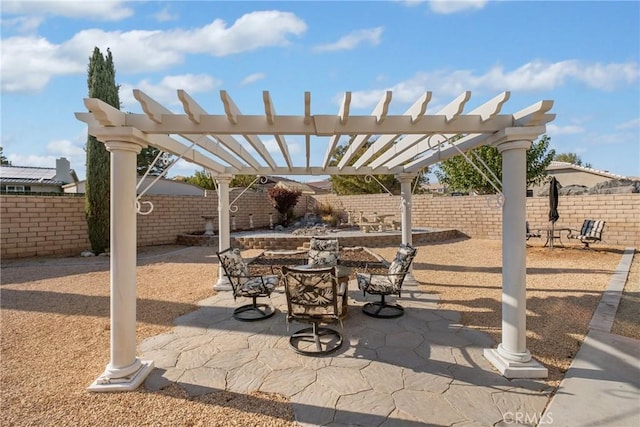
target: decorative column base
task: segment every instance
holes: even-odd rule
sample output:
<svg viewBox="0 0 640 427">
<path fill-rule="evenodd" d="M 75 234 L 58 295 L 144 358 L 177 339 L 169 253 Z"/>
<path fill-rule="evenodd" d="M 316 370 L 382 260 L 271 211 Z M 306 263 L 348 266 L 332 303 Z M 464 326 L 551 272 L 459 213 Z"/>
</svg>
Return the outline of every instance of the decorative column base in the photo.
<svg viewBox="0 0 640 427">
<path fill-rule="evenodd" d="M 498 347 L 498 349 L 484 349 L 483 355 L 503 376 L 510 379 L 521 378 L 533 379 L 538 378 L 548 378 L 548 369 L 535 360 L 529 357 L 529 361 L 517 361 L 506 358 L 503 354 L 501 354 Z"/>
<path fill-rule="evenodd" d="M 221 275 L 216 283 L 214 284 L 213 289 L 219 291 L 232 291 L 233 289 L 231 284 L 226 276 L 222 275 Z"/>
<path fill-rule="evenodd" d="M 135 363 L 131 365 L 133 371 L 128 373 L 131 369 L 126 368 L 121 371 L 107 368 L 103 374 L 99 377 L 88 387 L 88 391 L 95 392 L 112 392 L 131 391 L 140 386 L 153 369 L 155 363 L 151 360 L 144 360 L 136 359 Z"/>
<path fill-rule="evenodd" d="M 411 272 L 410 272 L 406 274 L 406 275 L 403 282 L 403 287 L 408 286 L 417 286 L 419 283 L 412 274 Z"/>
</svg>

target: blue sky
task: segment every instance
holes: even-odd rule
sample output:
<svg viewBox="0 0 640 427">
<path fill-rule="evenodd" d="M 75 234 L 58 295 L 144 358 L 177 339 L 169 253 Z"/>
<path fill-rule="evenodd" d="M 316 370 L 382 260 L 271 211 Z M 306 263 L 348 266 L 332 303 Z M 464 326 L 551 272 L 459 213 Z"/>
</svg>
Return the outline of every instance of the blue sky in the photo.
<svg viewBox="0 0 640 427">
<path fill-rule="evenodd" d="M 546 129 L 555 151 L 575 153 L 595 168 L 623 175 L 640 176 L 640 2 L 516 1 L 322 1 L 273 2 L 69 1 L 2 1 L 1 87 L 1 146 L 13 165 L 55 167 L 55 158 L 66 156 L 82 179 L 85 174 L 86 125 L 74 118 L 74 112 L 86 111 L 82 98 L 87 97 L 86 70 L 94 46 L 113 52 L 123 111 L 141 112 L 130 91 L 137 87 L 176 112 L 181 112 L 175 89 L 184 89 L 212 114 L 224 114 L 218 91 L 226 90 L 245 114 L 263 114 L 262 90 L 269 90 L 278 114 L 303 114 L 303 93 L 310 90 L 312 114 L 335 114 L 345 91 L 353 92 L 351 110 L 357 114 L 369 114 L 386 89 L 394 92 L 389 114 L 401 114 L 426 90 L 434 92 L 428 111 L 434 112 L 467 89 L 473 94 L 464 111 L 468 111 L 509 89 L 512 95 L 501 113 L 513 113 L 540 100 L 553 99 L 556 118 Z M 302 165 L 302 141 L 288 140 L 294 161 Z M 199 168 L 180 162 L 168 175 L 190 175 Z M 266 141 L 275 152 L 278 145 Z"/>
</svg>

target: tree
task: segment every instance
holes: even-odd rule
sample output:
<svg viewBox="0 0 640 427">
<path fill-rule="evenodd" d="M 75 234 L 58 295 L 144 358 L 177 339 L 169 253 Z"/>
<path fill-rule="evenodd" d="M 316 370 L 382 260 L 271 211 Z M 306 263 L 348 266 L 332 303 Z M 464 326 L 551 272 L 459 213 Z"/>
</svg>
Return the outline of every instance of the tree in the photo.
<svg viewBox="0 0 640 427">
<path fill-rule="evenodd" d="M 338 195 L 359 194 L 375 194 L 384 191 L 381 187 L 379 183 L 372 179 L 368 179 L 361 175 L 333 175 L 329 178 L 335 191 Z M 400 194 L 400 182 L 392 175 L 374 175 L 375 178 L 390 191 L 394 194 Z M 331 166 L 336 166 L 344 156 L 348 148 L 349 144 L 345 144 L 337 147 L 330 163 Z M 374 142 L 374 140 L 369 140 L 358 150 L 348 163 L 349 166 L 353 165 L 357 160 Z M 427 182 L 426 172 L 414 178 L 412 186 L 416 184 L 416 180 L 419 180 L 421 184 Z M 353 136 L 349 143 L 353 141 Z M 372 160 L 376 158 L 375 155 Z"/>
<path fill-rule="evenodd" d="M 457 155 L 440 163 L 439 168 L 435 173 L 441 183 L 447 185 L 451 191 L 475 192 L 479 194 L 494 194 L 496 191 L 489 181 L 484 177 L 461 155 Z M 555 155 L 555 150 L 547 151 L 551 138 L 544 134 L 541 139 L 533 143 L 527 152 L 527 186 L 535 185 L 543 181 L 547 175 L 546 170 Z M 502 173 L 502 157 L 497 148 L 490 146 L 481 146 L 470 151 L 467 156 L 484 171 L 484 167 L 475 157 L 479 157 L 496 176 L 500 182 L 495 181 L 489 173 L 485 173 L 499 188 L 501 187 Z"/>
<path fill-rule="evenodd" d="M 564 162 L 572 164 L 579 166 L 583 166 L 582 159 L 575 153 L 559 153 L 554 156 L 553 160 L 555 161 Z M 591 164 L 587 163 L 583 167 L 592 168 Z"/>
<path fill-rule="evenodd" d="M 110 156 L 104 145 L 93 136 L 89 136 L 86 145 L 86 172 L 85 211 L 91 248 L 94 253 L 101 253 L 106 251 L 109 246 L 110 218 Z M 115 70 L 111 51 L 107 50 L 106 59 L 96 46 L 89 61 L 87 82 L 88 86 L 88 97 L 97 98 L 118 109 L 120 108 L 119 93 L 119 87 L 115 82 Z"/>
<path fill-rule="evenodd" d="M 216 184 L 210 174 L 209 174 L 203 169 L 195 172 L 194 176 L 184 178 L 185 182 L 195 185 L 208 190 L 213 190 L 216 188 Z"/>
<path fill-rule="evenodd" d="M 145 174 L 160 152 L 160 150 L 151 146 L 142 149 L 140 153 L 137 156 L 137 173 L 140 177 Z M 168 166 L 161 157 L 154 165 L 148 175 L 157 176 L 161 175 Z"/>
<path fill-rule="evenodd" d="M 0 165 L 12 166 L 11 165 L 11 161 L 10 161 L 4 156 L 3 151 L 3 147 L 0 146 Z"/>
<path fill-rule="evenodd" d="M 287 226 L 293 218 L 293 210 L 301 195 L 301 191 L 277 187 L 273 187 L 268 190 L 268 195 L 271 201 L 272 205 L 281 215 L 282 225 Z"/>
<path fill-rule="evenodd" d="M 184 178 L 183 181 L 191 184 L 196 185 L 205 189 L 212 190 L 216 188 L 216 184 L 213 178 L 203 169 L 195 172 L 194 176 Z M 254 175 L 236 175 L 230 182 L 230 187 L 247 187 L 255 180 L 256 176 Z M 253 184 L 252 187 L 256 187 L 256 184 Z"/>
<path fill-rule="evenodd" d="M 232 179 L 230 183 L 230 187 L 249 187 L 253 189 L 257 189 L 257 181 L 255 184 L 254 182 L 256 179 L 257 175 L 235 175 L 233 179 Z"/>
</svg>

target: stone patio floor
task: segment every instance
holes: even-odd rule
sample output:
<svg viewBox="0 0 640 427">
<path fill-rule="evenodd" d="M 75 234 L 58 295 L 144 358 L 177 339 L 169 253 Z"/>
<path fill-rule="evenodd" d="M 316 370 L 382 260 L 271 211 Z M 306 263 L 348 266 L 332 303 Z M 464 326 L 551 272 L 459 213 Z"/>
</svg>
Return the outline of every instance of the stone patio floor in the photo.
<svg viewBox="0 0 640 427">
<path fill-rule="evenodd" d="M 459 312 L 438 309 L 436 296 L 419 291 L 415 286 L 406 287 L 400 301 L 405 308 L 405 315 L 395 319 L 376 319 L 362 314 L 360 307 L 374 297 L 364 297 L 352 281 L 349 286 L 349 313 L 342 325 L 333 325 L 343 333 L 345 342 L 341 349 L 329 356 L 313 357 L 299 355 L 289 348 L 289 334 L 307 325 L 294 322 L 288 326 L 285 318 L 286 302 L 282 288 L 272 294 L 271 301 L 279 310 L 272 318 L 257 322 L 241 322 L 232 318 L 232 310 L 250 300 L 234 301 L 230 292 L 223 291 L 199 303 L 200 309 L 179 318 L 173 331 L 147 339 L 139 347 L 141 358 L 155 360 L 155 368 L 144 384 L 150 390 L 159 390 L 175 382 L 193 396 L 224 390 L 236 393 L 256 391 L 280 393 L 291 400 L 297 423 L 307 426 L 465 426 L 517 425 L 516 416 L 529 420 L 540 419 L 553 389 L 540 380 L 508 380 L 497 373 L 482 355 L 482 350 L 495 345 L 487 334 L 461 326 Z"/>
</svg>

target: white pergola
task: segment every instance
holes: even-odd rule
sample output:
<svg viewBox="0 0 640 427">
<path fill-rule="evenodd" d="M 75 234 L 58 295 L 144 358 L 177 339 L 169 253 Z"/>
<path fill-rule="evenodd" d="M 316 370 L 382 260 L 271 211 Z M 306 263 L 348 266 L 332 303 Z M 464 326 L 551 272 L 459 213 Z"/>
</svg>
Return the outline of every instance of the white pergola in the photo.
<svg viewBox="0 0 640 427">
<path fill-rule="evenodd" d="M 84 99 L 88 112 L 76 113 L 76 117 L 88 125 L 88 132 L 106 145 L 111 157 L 111 357 L 106 369 L 88 389 L 95 391 L 119 391 L 136 389 L 153 368 L 153 361 L 141 361 L 136 354 L 136 214 L 142 214 L 136 192 L 136 156 L 143 147 L 152 146 L 200 166 L 211 173 L 218 185 L 219 249 L 225 249 L 230 245 L 229 183 L 234 175 L 395 175 L 401 183 L 402 242 L 411 244 L 411 182 L 424 168 L 458 154 L 483 145 L 496 146 L 502 155 L 503 262 L 502 275 L 502 342 L 494 349 L 485 349 L 484 356 L 507 378 L 545 378 L 548 370 L 532 358 L 526 346 L 526 152 L 532 142 L 546 131 L 546 125 L 556 117 L 548 113 L 554 101 L 541 101 L 513 114 L 500 114 L 511 93 L 504 92 L 466 114 L 464 108 L 472 94 L 466 91 L 435 113 L 427 114 L 432 92 L 425 92 L 401 115 L 387 114 L 393 93 L 386 91 L 370 115 L 350 115 L 351 92 L 345 94 L 338 112 L 333 114 L 312 114 L 310 92 L 303 94 L 303 115 L 277 115 L 269 91 L 263 91 L 264 115 L 244 115 L 225 90 L 219 93 L 225 114 L 210 114 L 182 89 L 176 93 L 183 106 L 184 114 L 176 114 L 141 91 L 133 91 L 145 114 L 127 114 L 97 99 Z M 304 136 L 305 164 L 294 164 L 286 137 Z M 260 138 L 271 135 L 277 143 L 283 159 L 282 165 L 276 162 Z M 329 164 L 342 136 L 351 142 L 338 165 Z M 378 139 L 353 163 L 354 156 L 373 136 Z M 231 288 L 221 271 L 215 289 L 222 290 Z M 325 152 L 320 163 L 312 164 L 312 154 Z"/>
</svg>

